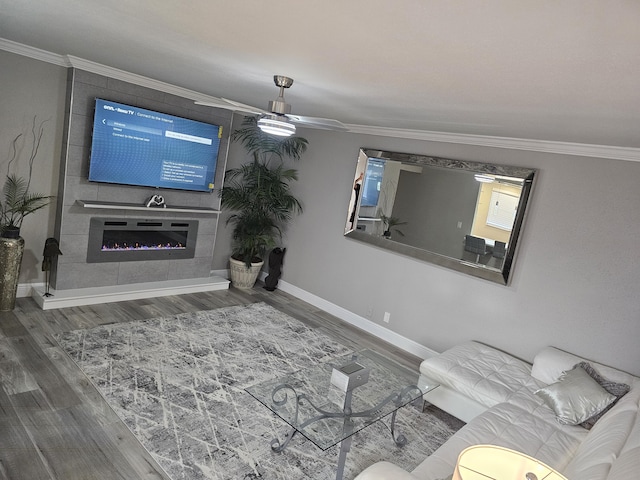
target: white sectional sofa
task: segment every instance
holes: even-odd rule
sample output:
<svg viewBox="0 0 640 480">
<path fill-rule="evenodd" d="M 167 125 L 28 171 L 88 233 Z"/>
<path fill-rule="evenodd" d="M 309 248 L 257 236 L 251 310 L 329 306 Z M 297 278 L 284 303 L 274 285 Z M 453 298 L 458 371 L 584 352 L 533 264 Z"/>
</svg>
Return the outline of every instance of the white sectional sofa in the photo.
<svg viewBox="0 0 640 480">
<path fill-rule="evenodd" d="M 520 451 L 545 463 L 564 475 L 568 480 L 621 480 L 640 479 L 640 378 L 600 364 L 583 359 L 552 347 L 543 348 L 530 364 L 489 346 L 476 342 L 466 342 L 423 362 L 420 369 L 421 373 L 439 382 L 442 386 L 433 391 L 434 397 L 425 396 L 427 400 L 465 420 L 467 424 L 411 472 L 389 462 L 379 462 L 369 467 L 356 477 L 357 480 L 439 480 L 451 477 L 460 452 L 471 445 L 492 444 Z M 579 425 L 561 424 L 547 398 L 535 392 L 542 388 L 566 388 L 567 382 L 557 383 L 563 373 L 586 360 L 601 376 L 612 382 L 629 385 L 630 391 L 616 401 L 590 430 Z"/>
</svg>

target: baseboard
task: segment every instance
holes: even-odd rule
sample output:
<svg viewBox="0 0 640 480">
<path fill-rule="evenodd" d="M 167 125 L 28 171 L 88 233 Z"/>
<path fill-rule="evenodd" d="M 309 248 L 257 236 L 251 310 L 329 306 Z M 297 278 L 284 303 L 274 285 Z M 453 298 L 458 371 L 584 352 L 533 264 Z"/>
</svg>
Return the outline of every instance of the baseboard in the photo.
<svg viewBox="0 0 640 480">
<path fill-rule="evenodd" d="M 45 286 L 45 283 L 24 283 L 18 285 L 16 297 L 20 298 L 25 297 L 29 297 L 32 295 L 33 289 L 40 289 L 44 290 Z"/>
<path fill-rule="evenodd" d="M 278 284 L 279 289 L 323 310 L 340 319 L 395 346 L 415 355 L 421 358 L 428 358 L 437 355 L 438 353 L 418 343 L 354 313 L 348 310 L 291 284 L 287 282 L 280 280 Z"/>
<path fill-rule="evenodd" d="M 112 302 L 183 294 L 228 289 L 229 281 L 225 278 L 215 276 L 205 278 L 177 280 L 131 284 L 106 287 L 97 287 L 74 289 L 58 291 L 51 289 L 52 296 L 45 296 L 44 286 L 32 289 L 32 297 L 43 310 L 76 306 L 106 303 Z"/>
</svg>

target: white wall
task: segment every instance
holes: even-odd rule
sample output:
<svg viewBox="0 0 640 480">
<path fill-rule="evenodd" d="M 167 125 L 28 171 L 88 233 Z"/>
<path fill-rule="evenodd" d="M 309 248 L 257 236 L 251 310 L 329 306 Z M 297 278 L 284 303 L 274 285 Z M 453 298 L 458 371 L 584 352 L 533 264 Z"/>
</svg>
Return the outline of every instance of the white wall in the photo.
<svg viewBox="0 0 640 480">
<path fill-rule="evenodd" d="M 11 141 L 21 132 L 30 134 L 33 117 L 37 115 L 38 120 L 50 119 L 45 123 L 41 145 L 35 164 L 30 191 L 46 194 L 56 195 L 63 127 L 66 80 L 66 69 L 64 68 L 0 50 L 0 163 L 3 167 L 10 154 Z M 25 249 L 19 283 L 37 283 L 45 280 L 41 269 L 42 255 L 45 239 L 53 235 L 55 208 L 53 205 L 26 217 L 21 230 L 21 234 L 25 240 Z M 26 165 L 30 152 L 23 152 L 20 158 L 22 168 Z M 6 171 L 4 167 L 0 173 L 0 178 L 3 183 Z M 27 175 L 27 170 L 21 168 L 17 173 L 23 176 Z"/>
<path fill-rule="evenodd" d="M 311 142 L 308 152 L 298 164 L 300 179 L 295 187 L 306 211 L 291 224 L 286 241 L 287 252 L 281 279 L 365 318 L 368 307 L 374 307 L 373 321 L 439 352 L 467 338 L 484 341 L 530 361 L 542 346 L 553 345 L 640 375 L 640 303 L 637 298 L 640 279 L 637 245 L 640 234 L 640 163 L 578 157 L 327 132 L 306 129 L 299 132 Z M 523 232 L 511 286 L 506 287 L 398 255 L 343 237 L 344 224 L 359 147 L 393 150 L 469 160 L 484 161 L 537 168 L 539 173 Z M 226 268 L 229 238 L 220 232 L 214 253 L 214 268 Z M 241 161 L 237 145 L 230 156 L 230 167 Z M 381 322 L 385 311 L 392 313 L 389 325 Z"/>
</svg>

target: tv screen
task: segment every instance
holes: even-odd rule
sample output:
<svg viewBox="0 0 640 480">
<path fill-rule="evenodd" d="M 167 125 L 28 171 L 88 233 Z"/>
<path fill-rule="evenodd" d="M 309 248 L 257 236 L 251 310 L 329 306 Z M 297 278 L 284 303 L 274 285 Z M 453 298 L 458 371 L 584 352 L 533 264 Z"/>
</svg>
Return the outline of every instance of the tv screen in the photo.
<svg viewBox="0 0 640 480">
<path fill-rule="evenodd" d="M 367 164 L 364 178 L 362 199 L 361 202 L 361 206 L 377 206 L 380 193 L 382 179 L 384 174 L 385 160 L 369 158 Z"/>
<path fill-rule="evenodd" d="M 213 188 L 222 127 L 106 100 L 96 99 L 89 173 L 89 181 L 163 188 L 211 192 Z"/>
</svg>

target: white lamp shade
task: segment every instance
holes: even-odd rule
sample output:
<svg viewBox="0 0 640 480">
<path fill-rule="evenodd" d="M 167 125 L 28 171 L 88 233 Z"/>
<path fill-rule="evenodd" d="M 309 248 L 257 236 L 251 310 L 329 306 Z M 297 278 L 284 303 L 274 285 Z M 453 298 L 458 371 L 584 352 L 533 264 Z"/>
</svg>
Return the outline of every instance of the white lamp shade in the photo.
<svg viewBox="0 0 640 480">
<path fill-rule="evenodd" d="M 525 454 L 502 447 L 491 445 L 476 445 L 463 450 L 460 454 L 451 480 L 567 480 L 565 477 L 543 463 Z"/>
</svg>

